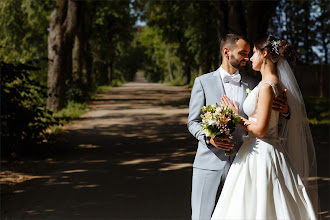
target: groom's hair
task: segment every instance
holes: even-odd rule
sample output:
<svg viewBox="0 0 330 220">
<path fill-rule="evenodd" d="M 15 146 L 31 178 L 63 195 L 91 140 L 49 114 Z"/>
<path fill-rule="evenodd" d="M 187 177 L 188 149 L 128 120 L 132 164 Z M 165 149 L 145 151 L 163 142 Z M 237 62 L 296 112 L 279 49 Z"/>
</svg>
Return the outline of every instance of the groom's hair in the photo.
<svg viewBox="0 0 330 220">
<path fill-rule="evenodd" d="M 221 56 L 222 56 L 223 49 L 226 47 L 233 48 L 231 47 L 235 46 L 236 42 L 240 39 L 241 39 L 247 42 L 248 43 L 250 43 L 247 38 L 242 35 L 238 34 L 237 34 L 232 33 L 228 34 L 222 39 L 220 44 Z"/>
</svg>

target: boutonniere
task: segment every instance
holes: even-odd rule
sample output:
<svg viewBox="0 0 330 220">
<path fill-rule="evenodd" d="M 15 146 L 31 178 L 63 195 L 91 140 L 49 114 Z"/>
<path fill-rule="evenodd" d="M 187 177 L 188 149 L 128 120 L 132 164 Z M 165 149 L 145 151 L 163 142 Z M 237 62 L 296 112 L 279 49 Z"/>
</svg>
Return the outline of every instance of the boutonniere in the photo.
<svg viewBox="0 0 330 220">
<path fill-rule="evenodd" d="M 247 95 L 248 95 L 252 92 L 251 91 L 248 87 L 246 90 Z"/>
</svg>

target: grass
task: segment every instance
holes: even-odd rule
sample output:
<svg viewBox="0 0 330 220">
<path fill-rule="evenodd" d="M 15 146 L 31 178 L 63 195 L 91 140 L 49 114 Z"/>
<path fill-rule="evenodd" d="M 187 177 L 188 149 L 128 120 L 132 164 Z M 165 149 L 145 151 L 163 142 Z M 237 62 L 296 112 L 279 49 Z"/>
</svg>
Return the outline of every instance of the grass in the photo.
<svg viewBox="0 0 330 220">
<path fill-rule="evenodd" d="M 120 80 L 114 79 L 116 80 L 113 80 L 110 84 L 106 85 L 99 86 L 96 90 L 96 93 L 104 92 L 110 90 L 111 88 L 120 86 L 125 83 L 126 82 L 124 82 Z"/>
<path fill-rule="evenodd" d="M 123 82 L 123 81 L 115 79 L 110 84 L 106 85 L 99 86 L 93 93 L 90 97 L 92 97 L 87 101 L 82 103 L 76 102 L 72 100 L 69 101 L 66 107 L 59 111 L 54 114 L 54 116 L 60 118 L 60 124 L 64 125 L 65 124 L 70 122 L 70 121 L 78 119 L 81 115 L 89 111 L 88 106 L 89 101 L 95 97 L 97 93 L 100 93 L 105 92 L 109 90 L 114 87 L 120 86 L 126 82 Z M 55 126 L 51 128 L 51 132 L 54 133 L 61 131 L 62 127 L 63 126 Z"/>
<path fill-rule="evenodd" d="M 55 114 L 57 117 L 66 119 L 70 118 L 71 119 L 75 119 L 79 118 L 79 116 L 83 114 L 89 110 L 87 107 L 88 103 L 87 102 L 83 103 L 78 103 L 73 101 L 69 101 L 66 107 Z"/>
</svg>

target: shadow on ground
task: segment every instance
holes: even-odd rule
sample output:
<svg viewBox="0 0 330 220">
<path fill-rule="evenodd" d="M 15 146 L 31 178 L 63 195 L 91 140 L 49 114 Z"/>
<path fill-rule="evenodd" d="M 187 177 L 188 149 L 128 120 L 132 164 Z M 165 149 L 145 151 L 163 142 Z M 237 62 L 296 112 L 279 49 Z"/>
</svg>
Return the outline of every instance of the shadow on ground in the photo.
<svg viewBox="0 0 330 220">
<path fill-rule="evenodd" d="M 49 218 L 70 219 L 190 219 L 190 213 L 191 171 L 197 142 L 189 133 L 186 127 L 190 90 L 182 87 L 171 87 L 158 84 L 149 84 L 141 81 L 137 83 L 129 83 L 97 96 L 90 106 L 91 111 L 82 116 L 81 119 L 65 126 L 62 132 L 58 135 L 56 144 L 47 144 L 48 156 L 42 159 L 17 159 L 13 161 L 6 159 L 2 160 L 1 218 L 6 219 L 45 219 Z M 328 147 L 329 143 L 327 135 L 320 136 L 316 126 L 317 138 L 316 143 L 319 160 L 319 172 L 320 176 L 319 187 L 323 216 L 327 216 L 329 208 L 329 186 Z"/>
<path fill-rule="evenodd" d="M 100 94 L 90 105 L 91 111 L 81 117 L 81 119 L 65 126 L 63 132 L 59 134 L 55 145 L 48 145 L 54 155 L 40 160 L 17 160 L 13 163 L 5 159 L 2 164 L 2 171 L 7 172 L 7 182 L 2 182 L 1 210 L 2 218 L 13 219 L 41 219 L 50 218 L 73 219 L 155 219 L 164 218 L 188 219 L 190 215 L 191 168 L 196 148 L 196 141 L 188 132 L 186 126 L 190 90 L 179 87 L 169 87 L 158 84 L 129 83 L 121 87 L 115 88 L 108 93 Z M 6 168 L 11 164 L 11 169 Z"/>
</svg>

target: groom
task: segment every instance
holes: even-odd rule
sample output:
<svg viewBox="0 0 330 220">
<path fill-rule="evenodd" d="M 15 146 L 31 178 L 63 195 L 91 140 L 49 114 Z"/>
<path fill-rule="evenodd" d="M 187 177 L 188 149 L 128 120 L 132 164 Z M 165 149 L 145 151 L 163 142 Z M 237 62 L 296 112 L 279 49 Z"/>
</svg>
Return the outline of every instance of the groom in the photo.
<svg viewBox="0 0 330 220">
<path fill-rule="evenodd" d="M 206 220 L 210 219 L 214 208 L 217 192 L 221 181 L 224 182 L 228 171 L 237 151 L 238 151 L 243 142 L 243 137 L 247 134 L 243 129 L 238 126 L 233 134 L 233 139 L 232 143 L 228 143 L 226 138 L 206 139 L 202 130 L 201 121 L 201 106 L 210 105 L 220 102 L 221 98 L 229 99 L 233 104 L 238 105 L 239 115 L 246 117 L 243 111 L 242 105 L 247 95 L 247 89 L 252 89 L 257 85 L 257 81 L 249 77 L 242 77 L 239 73 L 239 69 L 245 66 L 249 59 L 250 45 L 247 39 L 241 35 L 233 34 L 229 34 L 221 41 L 222 65 L 215 71 L 196 78 L 192 89 L 189 107 L 188 128 L 190 132 L 195 138 L 199 140 L 198 147 L 193 166 L 192 189 L 191 201 L 192 211 L 192 219 L 197 219 Z M 278 101 L 274 101 L 273 108 L 276 110 L 279 106 L 282 110 L 280 112 L 288 112 L 288 108 L 285 98 L 284 103 L 281 99 Z M 225 150 L 229 150 L 233 149 L 235 153 L 229 157 L 224 156 Z"/>
</svg>

